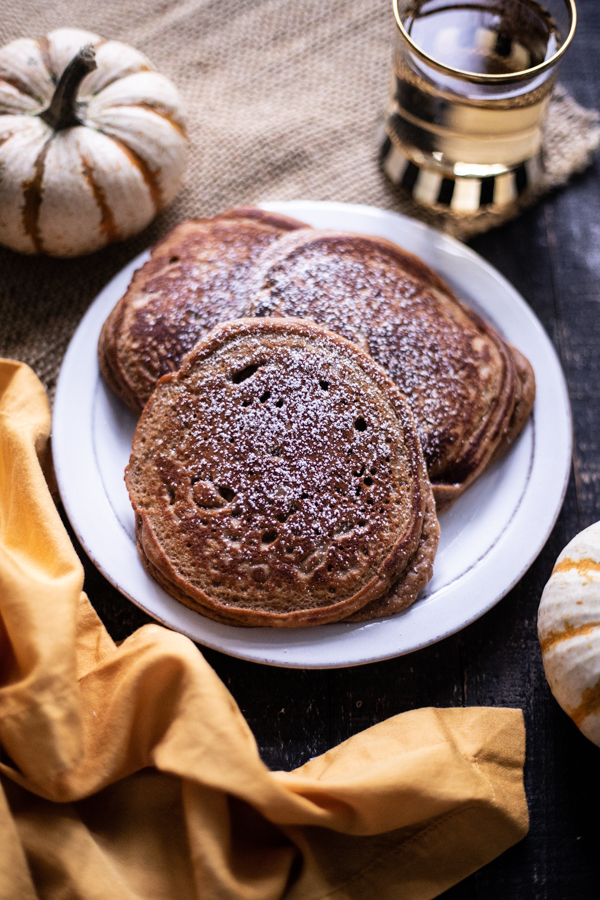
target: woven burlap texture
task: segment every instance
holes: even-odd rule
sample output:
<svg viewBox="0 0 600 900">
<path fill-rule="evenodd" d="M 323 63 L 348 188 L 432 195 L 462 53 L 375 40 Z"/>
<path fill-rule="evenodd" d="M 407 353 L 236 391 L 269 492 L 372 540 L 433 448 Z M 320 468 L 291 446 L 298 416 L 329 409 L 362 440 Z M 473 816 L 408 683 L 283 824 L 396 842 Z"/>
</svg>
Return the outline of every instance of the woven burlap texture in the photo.
<svg viewBox="0 0 600 900">
<path fill-rule="evenodd" d="M 35 0 L 5 0 L 0 21 L 0 45 L 21 36 L 39 37 L 59 26 L 81 27 L 136 46 L 179 86 L 188 110 L 191 155 L 184 186 L 174 204 L 139 237 L 75 261 L 25 257 L 0 248 L 0 354 L 29 362 L 52 394 L 63 355 L 80 318 L 101 288 L 126 262 L 178 222 L 190 217 L 211 215 L 233 205 L 285 199 L 333 200 L 364 203 L 423 217 L 423 212 L 388 182 L 378 166 L 378 141 L 387 95 L 394 25 L 390 0 L 175 0 L 128 0 L 127 4 L 110 0 L 63 0 L 42 4 Z M 554 104 L 550 132 L 561 139 L 548 142 L 548 160 L 557 159 L 543 188 L 552 188 L 586 165 L 598 140 L 596 119 L 563 95 Z M 462 238 L 499 222 L 485 214 L 472 221 L 445 222 L 425 217 Z"/>
</svg>

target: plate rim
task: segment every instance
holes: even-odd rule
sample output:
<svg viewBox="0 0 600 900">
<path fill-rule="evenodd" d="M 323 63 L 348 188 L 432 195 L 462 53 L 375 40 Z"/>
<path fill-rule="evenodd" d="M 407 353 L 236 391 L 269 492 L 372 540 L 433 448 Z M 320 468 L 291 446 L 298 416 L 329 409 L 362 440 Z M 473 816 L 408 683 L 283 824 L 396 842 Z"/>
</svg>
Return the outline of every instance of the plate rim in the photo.
<svg viewBox="0 0 600 900">
<path fill-rule="evenodd" d="M 282 648 L 277 659 L 266 651 L 273 649 L 268 640 L 262 653 L 250 652 L 243 642 L 241 647 L 224 646 L 223 641 L 210 639 L 164 618 L 123 587 L 115 573 L 108 570 L 90 544 L 86 523 L 81 524 L 79 512 L 73 498 L 67 474 L 70 442 L 67 438 L 69 418 L 69 368 L 76 351 L 91 323 L 97 328 L 98 310 L 102 309 L 102 322 L 106 315 L 104 297 L 112 295 L 118 282 L 128 283 L 131 274 L 149 255 L 148 249 L 135 257 L 114 276 L 92 302 L 71 339 L 62 364 L 57 384 L 53 416 L 53 448 L 57 480 L 64 508 L 80 543 L 96 567 L 118 590 L 155 620 L 188 636 L 191 640 L 232 656 L 261 664 L 294 668 L 338 668 L 372 663 L 416 651 L 444 639 L 470 625 L 497 604 L 522 577 L 535 560 L 549 537 L 562 507 L 570 476 L 572 445 L 572 418 L 567 386 L 557 353 L 539 320 L 524 299 L 500 272 L 473 250 L 452 237 L 399 213 L 370 206 L 329 201 L 273 201 L 259 204 L 262 208 L 302 218 L 302 213 L 331 214 L 348 213 L 381 222 L 398 223 L 428 237 L 443 255 L 451 246 L 460 259 L 469 259 L 479 271 L 492 278 L 525 318 L 536 334 L 539 344 L 553 365 L 561 389 L 565 431 L 565 442 L 562 448 L 565 463 L 559 490 L 555 489 L 552 513 L 547 515 L 544 528 L 540 529 L 533 550 L 498 592 L 492 589 L 491 598 L 460 624 L 447 626 L 436 634 L 417 641 L 407 649 L 378 652 L 365 657 L 332 662 L 301 659 L 293 651 L 286 660 L 287 650 Z M 399 621 L 397 616 L 356 627 L 362 629 Z M 518 513 L 522 498 L 498 538 L 498 543 Z M 246 633 L 250 630 L 234 626 L 219 626 L 223 629 Z M 200 614 L 181 607 L 204 623 L 212 623 Z M 289 629 L 252 629 L 252 631 L 274 631 L 285 634 Z M 103 494 L 113 513 L 114 509 L 103 487 Z M 93 401 L 99 385 L 97 372 Z M 90 423 L 94 427 L 93 413 L 90 408 Z M 165 594 L 171 603 L 182 605 Z M 320 626 L 330 631 L 337 626 Z M 451 585 L 445 585 L 439 592 L 445 592 Z M 480 558 L 472 566 L 476 569 L 480 563 Z M 336 628 L 350 628 L 339 623 Z M 535 453 L 532 448 L 532 467 Z M 116 516 L 120 529 L 122 524 Z"/>
</svg>

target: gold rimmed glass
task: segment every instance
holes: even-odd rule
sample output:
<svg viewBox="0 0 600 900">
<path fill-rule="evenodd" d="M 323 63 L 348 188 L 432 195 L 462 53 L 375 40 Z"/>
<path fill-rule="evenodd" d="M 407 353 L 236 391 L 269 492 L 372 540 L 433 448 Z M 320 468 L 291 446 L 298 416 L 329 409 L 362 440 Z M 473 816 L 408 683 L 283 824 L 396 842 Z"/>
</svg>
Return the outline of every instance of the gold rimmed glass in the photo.
<svg viewBox="0 0 600 900">
<path fill-rule="evenodd" d="M 387 134 L 399 153 L 417 167 L 447 179 L 500 179 L 540 156 L 542 128 L 556 75 L 557 65 L 573 38 L 577 19 L 575 0 L 398 0 L 392 0 L 397 29 L 391 102 L 387 118 Z M 502 191 L 496 189 L 496 203 L 500 202 Z"/>
</svg>

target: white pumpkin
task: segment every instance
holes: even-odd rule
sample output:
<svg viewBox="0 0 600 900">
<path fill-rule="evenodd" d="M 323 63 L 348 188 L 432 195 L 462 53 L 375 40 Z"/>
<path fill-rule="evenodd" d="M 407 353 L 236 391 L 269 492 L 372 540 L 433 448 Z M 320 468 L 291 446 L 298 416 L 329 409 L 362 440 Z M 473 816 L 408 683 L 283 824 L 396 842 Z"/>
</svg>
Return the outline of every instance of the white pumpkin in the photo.
<svg viewBox="0 0 600 900">
<path fill-rule="evenodd" d="M 542 595 L 538 617 L 538 631 L 546 676 L 553 694 L 560 705 L 589 739 L 600 747 L 600 522 L 582 531 L 562 551 Z"/>
<path fill-rule="evenodd" d="M 60 29 L 39 40 L 19 39 L 0 49 L 0 242 L 20 252 L 72 256 L 92 252 L 113 241 L 123 239 L 139 232 L 174 198 L 181 184 L 187 156 L 187 141 L 180 97 L 172 82 L 154 70 L 147 58 L 132 47 L 79 29 Z"/>
</svg>

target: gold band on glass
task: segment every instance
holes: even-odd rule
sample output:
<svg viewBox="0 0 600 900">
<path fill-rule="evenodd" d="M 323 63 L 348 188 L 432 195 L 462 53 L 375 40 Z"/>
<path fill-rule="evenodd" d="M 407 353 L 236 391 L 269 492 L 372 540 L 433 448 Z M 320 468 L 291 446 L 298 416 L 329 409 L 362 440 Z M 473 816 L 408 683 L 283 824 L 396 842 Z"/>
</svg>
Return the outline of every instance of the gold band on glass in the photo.
<svg viewBox="0 0 600 900">
<path fill-rule="evenodd" d="M 400 33 L 415 55 L 432 68 L 444 74 L 466 81 L 488 84 L 512 82 L 530 79 L 554 66 L 565 52 L 571 42 L 574 35 L 577 23 L 577 13 L 575 0 L 563 0 L 568 11 L 570 20 L 570 27 L 567 37 L 555 54 L 549 59 L 531 68 L 517 72 L 502 74 L 479 74 L 455 68 L 444 64 L 438 61 L 423 50 L 414 42 L 404 26 L 398 7 L 398 0 L 393 0 L 393 6 L 394 16 Z"/>
</svg>

